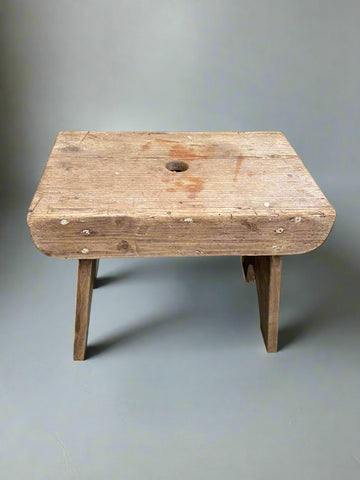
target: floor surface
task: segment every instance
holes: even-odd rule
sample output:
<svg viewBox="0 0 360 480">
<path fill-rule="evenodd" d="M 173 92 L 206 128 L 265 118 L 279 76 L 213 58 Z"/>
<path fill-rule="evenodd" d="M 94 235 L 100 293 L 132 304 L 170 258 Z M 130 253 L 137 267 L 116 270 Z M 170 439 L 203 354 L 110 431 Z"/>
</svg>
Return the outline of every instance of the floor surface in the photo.
<svg viewBox="0 0 360 480">
<path fill-rule="evenodd" d="M 155 479 L 159 480 L 280 479 L 354 480 L 360 478 L 360 377 L 358 266 L 332 240 L 314 253 L 284 259 L 280 328 L 280 352 L 267 355 L 260 335 L 255 287 L 243 283 L 239 258 L 202 258 L 105 260 L 100 263 L 99 288 L 94 291 L 89 338 L 89 358 L 84 362 L 72 362 L 72 345 L 77 262 L 51 259 L 38 252 L 32 245 L 25 223 L 25 209 L 3 214 L 0 324 L 0 479 Z"/>
</svg>

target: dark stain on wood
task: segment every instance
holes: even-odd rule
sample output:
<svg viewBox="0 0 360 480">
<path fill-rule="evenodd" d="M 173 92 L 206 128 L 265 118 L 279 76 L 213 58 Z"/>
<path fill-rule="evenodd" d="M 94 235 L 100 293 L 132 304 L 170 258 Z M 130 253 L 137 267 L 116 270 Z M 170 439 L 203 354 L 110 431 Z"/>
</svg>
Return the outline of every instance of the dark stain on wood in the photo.
<svg viewBox="0 0 360 480">
<path fill-rule="evenodd" d="M 215 148 L 215 147 L 216 146 L 212 145 L 207 147 L 202 147 L 202 153 L 205 155 L 210 155 L 214 152 Z"/>
<path fill-rule="evenodd" d="M 242 163 L 243 159 L 243 155 L 241 154 L 240 153 L 237 157 L 236 163 L 235 166 L 235 170 L 233 180 L 236 181 L 238 177 Z"/>
<path fill-rule="evenodd" d="M 72 170 L 72 167 L 69 162 L 61 162 L 60 164 L 61 168 L 67 172 L 68 172 Z"/>
<path fill-rule="evenodd" d="M 177 144 L 178 142 L 173 140 L 169 140 L 160 138 L 155 138 L 155 140 L 156 142 L 165 143 Z"/>
<path fill-rule="evenodd" d="M 141 150 L 143 151 L 147 151 L 151 146 L 152 141 L 151 143 L 151 141 L 147 141 L 146 143 L 142 145 Z"/>
<path fill-rule="evenodd" d="M 121 229 L 130 228 L 133 226 L 134 221 L 131 217 L 127 216 L 120 216 L 116 218 L 115 219 L 115 224 L 119 227 L 121 227 Z"/>
<path fill-rule="evenodd" d="M 249 221 L 250 220 L 246 220 L 242 222 L 241 223 L 245 226 L 246 226 L 247 229 L 254 232 L 258 230 L 258 228 L 256 224 Z"/>
<path fill-rule="evenodd" d="M 122 251 L 120 252 L 125 252 L 129 250 L 129 244 L 126 240 L 122 240 L 121 242 L 117 244 L 117 250 Z"/>
<path fill-rule="evenodd" d="M 78 152 L 80 151 L 80 147 L 76 145 L 66 145 L 65 147 L 61 147 L 61 151 L 67 153 Z"/>
<path fill-rule="evenodd" d="M 180 180 L 176 180 L 175 183 L 175 187 L 177 187 L 177 189 L 182 189 L 189 194 L 188 197 L 190 199 L 196 198 L 197 194 L 203 190 L 204 183 L 204 179 L 200 177 L 194 176 L 190 176 Z M 167 191 L 176 191 L 176 189 L 167 189 Z"/>
<path fill-rule="evenodd" d="M 193 160 L 199 158 L 203 158 L 209 156 L 214 150 L 214 146 L 200 146 L 196 148 L 192 147 L 185 146 L 180 144 L 176 144 L 171 147 L 169 151 L 169 157 L 175 159 L 187 161 L 185 160 Z"/>
<path fill-rule="evenodd" d="M 197 156 L 194 149 L 190 147 L 186 147 L 183 145 L 176 144 L 171 147 L 169 151 L 169 157 L 175 159 L 187 160 L 191 160 L 197 157 Z"/>
<path fill-rule="evenodd" d="M 200 177 L 191 177 L 187 179 L 190 183 L 185 187 L 186 189 L 189 193 L 189 198 L 195 198 L 198 193 L 203 190 L 204 180 Z"/>
</svg>

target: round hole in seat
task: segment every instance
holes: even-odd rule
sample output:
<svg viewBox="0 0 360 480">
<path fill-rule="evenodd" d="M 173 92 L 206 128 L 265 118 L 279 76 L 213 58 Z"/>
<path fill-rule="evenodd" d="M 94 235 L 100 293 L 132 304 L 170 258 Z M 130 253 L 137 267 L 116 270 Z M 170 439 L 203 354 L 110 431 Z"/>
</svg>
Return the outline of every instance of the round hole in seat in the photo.
<svg viewBox="0 0 360 480">
<path fill-rule="evenodd" d="M 166 165 L 166 167 L 169 171 L 174 172 L 181 172 L 186 171 L 189 167 L 189 165 L 185 162 L 181 160 L 173 160 L 175 161 L 168 162 Z"/>
</svg>

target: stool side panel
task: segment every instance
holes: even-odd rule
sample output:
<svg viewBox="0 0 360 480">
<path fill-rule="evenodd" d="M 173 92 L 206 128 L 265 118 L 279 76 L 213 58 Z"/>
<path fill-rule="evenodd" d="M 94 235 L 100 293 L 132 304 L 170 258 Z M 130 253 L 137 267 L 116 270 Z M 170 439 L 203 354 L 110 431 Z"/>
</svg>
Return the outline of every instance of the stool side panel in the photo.
<svg viewBox="0 0 360 480">
<path fill-rule="evenodd" d="M 330 232 L 334 222 L 335 214 L 320 212 L 299 216 L 298 210 L 283 215 L 265 216 L 239 216 L 227 215 L 208 218 L 196 217 L 135 217 L 119 216 L 115 218 L 106 216 L 92 217 L 70 217 L 64 222 L 61 218 L 30 215 L 29 226 L 33 241 L 39 250 L 50 256 L 61 258 L 94 258 L 166 256 L 231 255 L 281 255 L 305 253 L 315 249 L 324 243 Z"/>
</svg>

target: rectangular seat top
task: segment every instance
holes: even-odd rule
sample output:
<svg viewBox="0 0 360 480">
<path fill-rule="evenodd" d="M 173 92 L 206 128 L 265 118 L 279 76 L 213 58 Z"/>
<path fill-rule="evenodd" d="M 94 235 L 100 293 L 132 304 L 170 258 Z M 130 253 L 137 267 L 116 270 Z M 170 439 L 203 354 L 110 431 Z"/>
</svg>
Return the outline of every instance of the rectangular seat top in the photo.
<svg viewBox="0 0 360 480">
<path fill-rule="evenodd" d="M 48 255 L 63 258 L 94 258 L 124 256 L 226 255 L 260 255 L 300 253 L 310 251 L 322 244 L 328 236 L 335 219 L 334 210 L 284 135 L 279 132 L 85 132 L 71 131 L 58 134 L 39 185 L 29 209 L 28 222 L 34 242 L 38 248 Z"/>
</svg>

